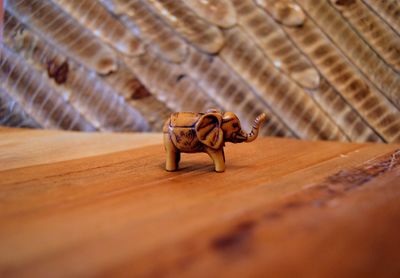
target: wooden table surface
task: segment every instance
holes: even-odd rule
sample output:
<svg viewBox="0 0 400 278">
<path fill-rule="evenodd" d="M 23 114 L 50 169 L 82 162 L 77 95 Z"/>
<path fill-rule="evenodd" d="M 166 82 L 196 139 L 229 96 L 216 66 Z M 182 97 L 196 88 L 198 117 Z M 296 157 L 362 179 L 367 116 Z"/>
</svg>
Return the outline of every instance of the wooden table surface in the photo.
<svg viewBox="0 0 400 278">
<path fill-rule="evenodd" d="M 212 163 L 205 154 L 182 154 L 181 171 L 170 173 L 163 170 L 164 153 L 160 134 L 89 134 L 69 132 L 11 129 L 2 128 L 0 132 L 0 277 L 85 277 L 89 276 L 168 277 L 276 277 L 280 276 L 301 277 L 400 277 L 400 145 L 355 144 L 328 142 L 307 142 L 288 139 L 261 138 L 250 144 L 226 145 L 227 168 L 225 174 L 214 173 Z"/>
</svg>

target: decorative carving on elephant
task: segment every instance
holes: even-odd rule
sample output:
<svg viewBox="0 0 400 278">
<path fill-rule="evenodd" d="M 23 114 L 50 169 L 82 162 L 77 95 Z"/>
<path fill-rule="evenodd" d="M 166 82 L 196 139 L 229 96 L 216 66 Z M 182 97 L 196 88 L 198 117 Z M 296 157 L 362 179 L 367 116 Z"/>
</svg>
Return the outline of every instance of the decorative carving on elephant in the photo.
<svg viewBox="0 0 400 278">
<path fill-rule="evenodd" d="M 179 112 L 173 113 L 165 123 L 163 129 L 164 142 L 166 153 L 166 171 L 177 171 L 181 152 L 188 153 L 205 152 L 210 156 L 214 163 L 216 172 L 223 172 L 225 169 L 225 158 L 223 148 L 226 142 L 236 143 L 247 142 L 252 142 L 257 138 L 261 124 L 266 120 L 266 114 L 263 113 L 256 118 L 252 126 L 251 132 L 247 133 L 241 129 L 240 121 L 234 113 L 230 112 L 220 112 L 216 110 L 209 110 L 205 113 Z"/>
</svg>

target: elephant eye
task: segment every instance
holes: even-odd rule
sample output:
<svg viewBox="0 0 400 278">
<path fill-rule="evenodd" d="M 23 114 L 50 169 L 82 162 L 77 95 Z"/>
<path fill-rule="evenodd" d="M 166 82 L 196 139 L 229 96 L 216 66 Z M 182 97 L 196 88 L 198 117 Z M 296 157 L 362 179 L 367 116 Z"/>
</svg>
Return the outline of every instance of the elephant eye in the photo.
<svg viewBox="0 0 400 278">
<path fill-rule="evenodd" d="M 234 128 L 238 128 L 239 127 L 238 123 L 233 123 L 232 126 Z"/>
</svg>

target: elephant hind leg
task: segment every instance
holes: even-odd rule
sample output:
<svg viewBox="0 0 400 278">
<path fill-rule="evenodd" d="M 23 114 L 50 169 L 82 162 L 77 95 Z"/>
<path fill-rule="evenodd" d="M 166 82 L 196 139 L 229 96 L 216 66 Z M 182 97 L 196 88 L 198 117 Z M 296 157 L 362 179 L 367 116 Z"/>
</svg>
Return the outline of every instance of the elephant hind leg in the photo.
<svg viewBox="0 0 400 278">
<path fill-rule="evenodd" d="M 178 167 L 178 164 L 180 160 L 180 152 L 173 144 L 168 133 L 164 133 L 164 144 L 166 152 L 166 165 L 165 167 L 167 171 L 176 171 Z"/>
<path fill-rule="evenodd" d="M 175 153 L 176 152 L 168 152 L 167 150 L 166 161 L 166 170 L 169 171 L 175 171 L 177 170 L 179 161 L 178 160 L 179 152 Z"/>
</svg>

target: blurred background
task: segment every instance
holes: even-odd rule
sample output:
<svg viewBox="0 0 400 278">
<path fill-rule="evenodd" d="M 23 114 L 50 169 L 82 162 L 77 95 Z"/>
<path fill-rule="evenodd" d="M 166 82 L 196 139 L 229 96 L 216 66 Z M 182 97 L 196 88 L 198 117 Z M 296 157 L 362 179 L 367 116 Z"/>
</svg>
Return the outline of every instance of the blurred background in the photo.
<svg viewBox="0 0 400 278">
<path fill-rule="evenodd" d="M 205 111 L 210 108 L 235 112 L 241 120 L 243 127 L 248 129 L 256 116 L 262 112 L 268 113 L 268 120 L 262 130 L 263 135 L 292 137 L 301 139 L 364 142 L 400 142 L 400 1 L 396 0 L 49 0 L 9 0 L 3 2 L 0 56 L 0 125 L 19 127 L 89 131 L 127 132 L 132 131 L 160 131 L 165 120 L 172 111 Z"/>
</svg>

